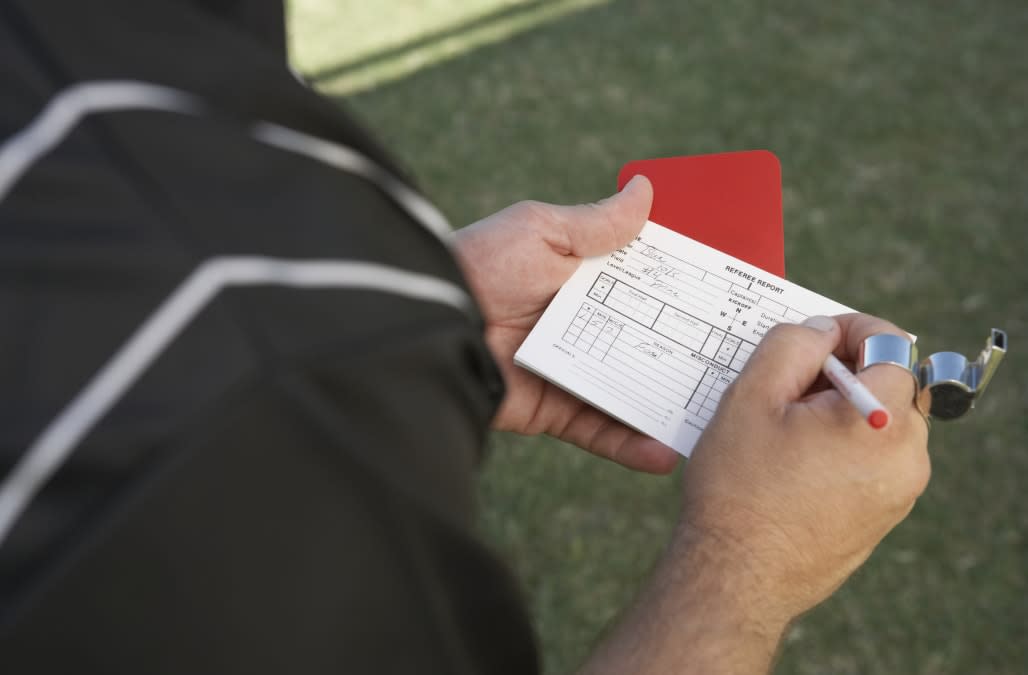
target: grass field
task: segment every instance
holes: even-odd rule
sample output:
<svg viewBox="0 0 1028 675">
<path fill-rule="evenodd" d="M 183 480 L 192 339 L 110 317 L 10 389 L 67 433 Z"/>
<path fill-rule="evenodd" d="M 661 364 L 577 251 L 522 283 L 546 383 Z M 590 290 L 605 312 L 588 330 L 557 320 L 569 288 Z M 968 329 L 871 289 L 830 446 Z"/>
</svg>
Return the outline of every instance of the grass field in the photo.
<svg viewBox="0 0 1028 675">
<path fill-rule="evenodd" d="M 866 2 L 620 1 L 292 0 L 293 58 L 298 69 L 358 114 L 387 143 L 454 223 L 465 224 L 524 197 L 564 203 L 595 200 L 611 192 L 619 165 L 631 159 L 754 148 L 774 150 L 782 162 L 788 277 L 842 302 L 894 320 L 921 338 L 922 350 L 978 353 L 991 326 L 1007 329 L 1013 350 L 973 416 L 932 429 L 933 480 L 914 511 L 843 590 L 792 627 L 776 673 L 1022 674 L 1028 672 L 1028 145 L 1028 5 L 1022 0 Z M 639 476 L 547 439 L 496 436 L 481 482 L 482 532 L 511 562 L 523 583 L 549 674 L 570 673 L 633 593 L 658 554 L 678 510 L 678 479 Z"/>
</svg>

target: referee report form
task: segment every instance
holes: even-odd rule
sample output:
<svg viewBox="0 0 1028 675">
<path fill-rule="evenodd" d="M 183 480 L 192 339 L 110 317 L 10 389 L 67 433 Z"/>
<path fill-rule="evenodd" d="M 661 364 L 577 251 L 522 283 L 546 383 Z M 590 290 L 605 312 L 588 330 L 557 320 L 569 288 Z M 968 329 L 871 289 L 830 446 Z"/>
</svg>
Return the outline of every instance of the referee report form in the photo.
<svg viewBox="0 0 1028 675">
<path fill-rule="evenodd" d="M 587 259 L 557 294 L 514 357 L 514 361 L 632 427 L 688 455 L 717 408 L 722 393 L 737 376 L 768 329 L 779 322 L 798 323 L 813 315 L 833 315 L 855 311 L 845 306 L 649 221 L 634 241 L 608 255 Z"/>
</svg>

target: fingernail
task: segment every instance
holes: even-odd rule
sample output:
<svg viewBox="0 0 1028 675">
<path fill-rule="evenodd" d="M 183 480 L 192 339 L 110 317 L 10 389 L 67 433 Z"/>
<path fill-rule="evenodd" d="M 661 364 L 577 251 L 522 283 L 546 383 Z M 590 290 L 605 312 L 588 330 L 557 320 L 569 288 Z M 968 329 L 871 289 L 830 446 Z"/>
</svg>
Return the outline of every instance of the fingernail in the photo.
<svg viewBox="0 0 1028 675">
<path fill-rule="evenodd" d="M 817 315 L 807 318 L 803 323 L 803 325 L 825 332 L 830 332 L 836 328 L 837 324 L 833 318 L 825 316 Z"/>
</svg>

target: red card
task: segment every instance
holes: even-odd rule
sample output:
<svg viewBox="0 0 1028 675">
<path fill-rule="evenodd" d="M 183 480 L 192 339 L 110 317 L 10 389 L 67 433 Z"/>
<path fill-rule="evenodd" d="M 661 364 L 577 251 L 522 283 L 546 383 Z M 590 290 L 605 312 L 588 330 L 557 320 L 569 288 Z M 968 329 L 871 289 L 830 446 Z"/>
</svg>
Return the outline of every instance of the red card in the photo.
<svg viewBox="0 0 1028 675">
<path fill-rule="evenodd" d="M 765 150 L 749 151 L 632 161 L 623 166 L 618 176 L 618 190 L 636 174 L 646 175 L 654 186 L 654 199 L 650 215 L 650 220 L 782 277 L 785 273 L 780 162 L 774 154 Z"/>
</svg>

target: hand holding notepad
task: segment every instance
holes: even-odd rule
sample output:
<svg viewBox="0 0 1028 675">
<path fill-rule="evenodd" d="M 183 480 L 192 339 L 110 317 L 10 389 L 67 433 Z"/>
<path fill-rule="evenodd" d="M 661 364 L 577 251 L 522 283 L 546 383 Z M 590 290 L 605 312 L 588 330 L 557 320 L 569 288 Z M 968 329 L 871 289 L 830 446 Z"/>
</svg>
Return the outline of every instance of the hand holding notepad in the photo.
<svg viewBox="0 0 1028 675">
<path fill-rule="evenodd" d="M 833 315 L 854 311 L 842 305 L 654 223 L 649 222 L 634 241 L 608 255 L 587 259 L 558 293 L 515 356 L 514 361 L 636 429 L 688 455 L 716 409 L 722 393 L 733 382 L 766 332 L 778 322 L 798 323 L 812 315 Z"/>
<path fill-rule="evenodd" d="M 654 182 L 655 198 L 651 216 L 675 219 L 675 229 L 721 245 L 747 257 L 748 262 L 650 221 L 634 241 L 610 254 L 586 260 L 561 289 L 515 356 L 515 362 L 634 428 L 688 455 L 717 407 L 721 395 L 734 380 L 768 329 L 780 322 L 798 323 L 811 316 L 849 313 L 851 309 L 766 271 L 783 267 L 778 163 L 770 153 L 757 152 L 632 163 L 621 174 L 626 181 L 635 167 Z M 739 220 L 745 216 L 757 221 L 754 228 Z M 746 200 L 747 189 L 755 193 L 752 201 Z"/>
</svg>

